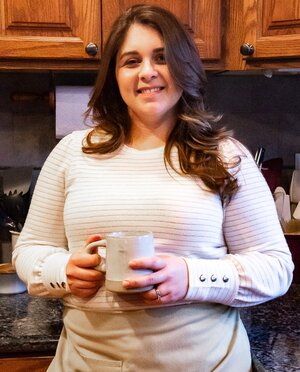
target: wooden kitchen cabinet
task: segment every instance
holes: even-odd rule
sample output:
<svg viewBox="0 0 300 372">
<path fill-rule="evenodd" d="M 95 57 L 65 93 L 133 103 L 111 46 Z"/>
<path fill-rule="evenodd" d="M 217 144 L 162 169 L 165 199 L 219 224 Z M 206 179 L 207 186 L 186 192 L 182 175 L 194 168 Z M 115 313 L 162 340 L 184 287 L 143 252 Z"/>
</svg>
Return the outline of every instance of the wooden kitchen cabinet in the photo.
<svg viewBox="0 0 300 372">
<path fill-rule="evenodd" d="M 261 68 L 300 68 L 300 0 L 226 0 L 227 15 L 226 34 L 226 65 L 228 70 L 239 70 Z M 240 51 L 240 46 L 243 46 L 243 55 Z"/>
<path fill-rule="evenodd" d="M 222 45 L 221 41 L 222 31 L 222 14 L 221 0 L 192 0 L 188 1 L 176 0 L 102 0 L 102 26 L 103 42 L 107 39 L 110 28 L 116 17 L 120 15 L 125 9 L 137 3 L 154 4 L 164 7 L 173 12 L 185 24 L 187 28 L 192 34 L 195 40 L 206 68 L 211 69 L 222 68 Z"/>
<path fill-rule="evenodd" d="M 33 0 L 0 0 L 0 68 L 7 69 L 31 68 L 36 69 L 94 69 L 99 62 L 101 46 L 101 0 L 45 0 L 41 1 Z M 99 50 L 95 55 L 89 55 L 86 50 L 87 45 L 91 43 L 97 45 Z M 94 53 L 96 48 L 89 48 Z"/>
<path fill-rule="evenodd" d="M 53 358 L 54 357 L 26 357 L 22 358 L 0 358 L 0 370 L 3 372 L 34 372 L 46 372 Z"/>
<path fill-rule="evenodd" d="M 116 17 L 128 7 L 137 3 L 152 3 L 168 8 L 180 18 L 194 37 L 206 69 L 215 70 L 238 70 L 300 67 L 300 0 L 166 0 L 0 0 L 0 69 L 23 69 L 72 70 L 97 70 L 104 42 L 107 38 L 110 28 Z M 98 45 L 98 51 L 95 56 L 88 55 L 85 48 L 91 43 Z M 248 44 L 250 55 L 242 55 L 240 49 L 243 44 Z"/>
<path fill-rule="evenodd" d="M 26 69 L 93 70 L 98 68 L 99 60 L 104 43 L 107 38 L 110 28 L 116 17 L 128 7 L 136 3 L 153 3 L 165 7 L 173 12 L 181 19 L 193 36 L 195 40 L 206 68 L 215 69 L 222 69 L 222 11 L 221 0 L 191 0 L 187 1 L 177 0 L 58 0 L 44 0 L 40 2 L 36 0 L 0 0 L 0 69 Z M 87 55 L 86 46 L 90 43 L 97 44 L 99 51 L 95 56 Z"/>
</svg>

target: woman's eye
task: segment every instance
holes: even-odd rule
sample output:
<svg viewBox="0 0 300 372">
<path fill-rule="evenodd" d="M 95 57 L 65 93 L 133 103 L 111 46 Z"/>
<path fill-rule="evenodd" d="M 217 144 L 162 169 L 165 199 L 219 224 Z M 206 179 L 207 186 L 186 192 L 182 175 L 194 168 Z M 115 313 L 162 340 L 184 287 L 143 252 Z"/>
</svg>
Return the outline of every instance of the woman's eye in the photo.
<svg viewBox="0 0 300 372">
<path fill-rule="evenodd" d="M 165 56 L 162 52 L 161 54 L 156 55 L 156 62 L 160 64 L 166 64 Z"/>
<path fill-rule="evenodd" d="M 132 67 L 136 66 L 139 62 L 140 61 L 136 58 L 132 58 L 127 60 L 126 60 L 124 64 L 125 66 Z"/>
</svg>

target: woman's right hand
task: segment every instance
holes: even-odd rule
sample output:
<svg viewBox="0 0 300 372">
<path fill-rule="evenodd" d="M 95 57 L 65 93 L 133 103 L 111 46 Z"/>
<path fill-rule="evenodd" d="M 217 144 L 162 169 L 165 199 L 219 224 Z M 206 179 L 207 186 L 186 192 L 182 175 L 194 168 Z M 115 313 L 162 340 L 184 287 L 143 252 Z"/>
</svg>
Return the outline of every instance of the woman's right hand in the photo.
<svg viewBox="0 0 300 372">
<path fill-rule="evenodd" d="M 72 254 L 70 258 L 66 267 L 66 274 L 68 282 L 69 287 L 72 294 L 82 298 L 86 298 L 95 295 L 98 290 L 103 284 L 105 279 L 105 275 L 101 272 L 94 269 L 94 267 L 100 264 L 101 258 L 95 248 L 95 253 L 89 254 L 83 249 L 79 251 Z M 88 238 L 86 245 L 94 241 L 100 240 L 102 239 L 100 235 L 93 235 Z"/>
</svg>

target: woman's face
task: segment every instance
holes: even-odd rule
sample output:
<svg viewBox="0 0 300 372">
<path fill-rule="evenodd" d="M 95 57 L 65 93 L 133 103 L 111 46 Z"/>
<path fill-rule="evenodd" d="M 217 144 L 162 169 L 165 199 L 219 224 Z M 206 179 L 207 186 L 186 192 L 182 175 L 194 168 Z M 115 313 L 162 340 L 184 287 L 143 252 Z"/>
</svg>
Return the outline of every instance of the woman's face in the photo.
<svg viewBox="0 0 300 372">
<path fill-rule="evenodd" d="M 116 65 L 116 77 L 121 95 L 128 107 L 129 114 L 132 120 L 136 118 L 143 122 L 152 121 L 175 120 L 176 116 L 176 105 L 183 92 L 175 83 L 171 76 L 164 57 L 164 43 L 159 33 L 151 27 L 147 27 L 139 24 L 133 24 L 129 29 L 117 56 Z"/>
</svg>

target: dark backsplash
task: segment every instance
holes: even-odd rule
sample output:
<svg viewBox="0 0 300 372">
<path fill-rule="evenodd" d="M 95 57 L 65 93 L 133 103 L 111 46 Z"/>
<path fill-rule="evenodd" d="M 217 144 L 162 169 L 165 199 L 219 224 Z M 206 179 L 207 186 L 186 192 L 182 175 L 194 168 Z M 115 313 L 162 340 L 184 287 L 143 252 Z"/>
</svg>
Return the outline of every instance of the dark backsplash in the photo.
<svg viewBox="0 0 300 372">
<path fill-rule="evenodd" d="M 282 157 L 285 171 L 283 183 L 288 184 L 291 171 L 294 167 L 294 154 L 300 151 L 300 75 L 274 75 L 271 79 L 261 75 L 216 75 L 210 74 L 208 88 L 208 102 L 211 109 L 224 115 L 221 122 L 226 127 L 233 130 L 236 137 L 242 141 L 250 150 L 254 154 L 258 147 L 265 147 L 265 160 L 276 157 Z M 42 165 L 51 150 L 57 142 L 55 135 L 55 111 L 51 110 L 48 103 L 42 99 L 43 94 L 53 88 L 53 75 L 49 73 L 40 73 L 0 72 L 0 167 L 30 166 L 38 170 Z M 71 84 L 85 85 L 94 79 L 85 74 L 71 73 L 65 76 L 59 75 L 54 82 Z M 12 101 L 11 97 L 12 93 L 23 93 L 28 92 L 38 94 L 42 97 L 32 102 L 20 102 Z"/>
</svg>

